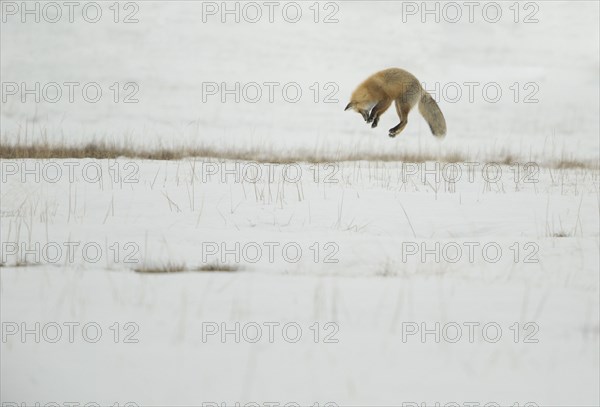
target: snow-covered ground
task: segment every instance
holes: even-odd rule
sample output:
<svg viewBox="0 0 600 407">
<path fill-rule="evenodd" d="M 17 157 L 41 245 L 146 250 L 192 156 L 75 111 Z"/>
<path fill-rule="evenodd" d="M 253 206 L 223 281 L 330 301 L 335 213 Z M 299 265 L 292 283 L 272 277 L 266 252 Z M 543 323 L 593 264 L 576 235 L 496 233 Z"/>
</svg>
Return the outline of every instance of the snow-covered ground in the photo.
<svg viewBox="0 0 600 407">
<path fill-rule="evenodd" d="M 298 151 L 313 151 L 315 155 L 365 157 L 359 161 L 275 164 L 198 157 L 176 161 L 118 160 L 2 160 L 0 236 L 1 400 L 6 406 L 41 403 L 158 406 L 308 405 L 329 406 L 420 405 L 595 406 L 600 404 L 599 298 L 600 196 L 598 163 L 599 151 L 599 6 L 597 2 L 498 2 L 503 17 L 493 24 L 494 6 L 481 2 L 469 23 L 469 9 L 462 3 L 462 21 L 451 23 L 455 12 L 439 2 L 441 21 L 421 21 L 422 2 L 361 1 L 277 3 L 269 24 L 269 7 L 260 2 L 263 20 L 252 24 L 253 6 L 238 2 L 241 22 L 220 23 L 223 2 L 120 2 L 117 24 L 113 2 L 102 2 L 102 19 L 89 24 L 76 8 L 73 21 L 49 22 L 55 13 L 48 8 L 39 23 L 21 22 L 20 3 L 2 2 L 1 48 L 2 102 L 1 143 L 63 143 L 76 146 L 101 141 L 145 148 L 209 146 L 218 150 L 267 152 L 278 162 Z M 342 111 L 353 88 L 370 73 L 390 65 L 409 69 L 432 91 L 439 82 L 438 100 L 450 129 L 444 141 L 435 140 L 416 111 L 404 132 L 392 141 L 386 131 L 398 122 L 392 108 L 373 131 L 356 114 Z M 367 158 L 389 153 L 434 154 L 455 152 L 460 162 L 383 162 Z M 255 94 L 211 95 L 223 83 L 264 91 L 261 101 L 250 103 Z M 99 103 L 86 102 L 78 91 L 93 82 L 104 91 Z M 32 88 L 39 81 L 41 102 L 21 101 L 21 82 Z M 297 103 L 286 101 L 280 91 L 286 83 L 303 91 Z M 492 104 L 481 93 L 483 87 L 502 89 L 501 99 Z M 299 6 L 303 17 L 295 24 L 281 16 L 285 6 L 290 20 Z M 581 162 L 586 168 L 555 168 L 560 161 Z M 79 82 L 71 104 L 64 82 Z M 54 81 L 65 93 L 55 104 L 51 100 Z M 275 82 L 274 104 L 269 102 L 267 83 Z M 453 88 L 464 92 L 454 104 Z M 139 22 L 122 23 L 128 15 Z M 128 94 L 138 102 L 123 103 Z"/>
</svg>

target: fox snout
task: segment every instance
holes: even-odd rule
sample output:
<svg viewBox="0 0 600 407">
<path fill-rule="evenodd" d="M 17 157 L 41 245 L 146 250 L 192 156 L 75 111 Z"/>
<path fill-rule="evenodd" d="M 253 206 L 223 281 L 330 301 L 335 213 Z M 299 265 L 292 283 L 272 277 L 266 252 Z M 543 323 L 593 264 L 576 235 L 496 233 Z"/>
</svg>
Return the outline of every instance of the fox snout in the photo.
<svg viewBox="0 0 600 407">
<path fill-rule="evenodd" d="M 346 111 L 349 109 L 355 110 L 356 112 L 360 113 L 365 121 L 365 122 L 369 123 L 369 111 L 365 110 L 366 109 L 361 109 L 357 107 L 355 102 L 351 102 L 345 107 L 344 111 Z"/>
</svg>

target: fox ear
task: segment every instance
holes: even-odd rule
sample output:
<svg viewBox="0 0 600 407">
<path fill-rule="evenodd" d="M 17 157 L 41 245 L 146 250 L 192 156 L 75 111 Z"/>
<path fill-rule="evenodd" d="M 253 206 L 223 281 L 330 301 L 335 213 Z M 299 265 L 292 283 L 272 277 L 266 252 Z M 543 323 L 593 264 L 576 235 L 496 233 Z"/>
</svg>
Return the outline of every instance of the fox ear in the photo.
<svg viewBox="0 0 600 407">
<path fill-rule="evenodd" d="M 345 108 L 344 111 L 346 111 L 352 107 L 353 103 L 354 102 L 350 102 Z"/>
</svg>

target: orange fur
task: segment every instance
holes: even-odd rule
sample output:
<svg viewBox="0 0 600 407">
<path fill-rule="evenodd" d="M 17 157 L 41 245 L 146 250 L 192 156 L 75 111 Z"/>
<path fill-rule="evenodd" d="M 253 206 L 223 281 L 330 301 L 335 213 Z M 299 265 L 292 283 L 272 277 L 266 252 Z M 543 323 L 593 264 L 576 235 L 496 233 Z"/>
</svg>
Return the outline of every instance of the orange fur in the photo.
<svg viewBox="0 0 600 407">
<path fill-rule="evenodd" d="M 442 137 L 446 134 L 446 123 L 442 113 L 437 104 L 429 94 L 424 90 L 416 77 L 407 71 L 397 68 L 390 68 L 374 74 L 361 83 L 351 96 L 351 100 L 345 110 L 351 109 L 361 114 L 367 123 L 372 123 L 371 127 L 375 128 L 378 124 L 380 117 L 394 102 L 400 121 L 398 125 L 389 130 L 389 136 L 394 137 L 404 129 L 408 121 L 408 116 L 412 108 L 418 103 L 420 112 L 428 123 L 432 132 L 435 136 Z"/>
</svg>

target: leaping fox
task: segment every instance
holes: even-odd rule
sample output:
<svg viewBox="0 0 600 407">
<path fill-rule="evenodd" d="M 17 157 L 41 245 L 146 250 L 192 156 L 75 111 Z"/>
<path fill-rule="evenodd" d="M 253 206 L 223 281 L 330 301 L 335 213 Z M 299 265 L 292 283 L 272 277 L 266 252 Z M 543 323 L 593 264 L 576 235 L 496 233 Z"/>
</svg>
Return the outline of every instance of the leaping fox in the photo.
<svg viewBox="0 0 600 407">
<path fill-rule="evenodd" d="M 393 101 L 400 120 L 399 124 L 389 130 L 389 136 L 394 137 L 404 129 L 407 123 L 409 111 L 418 103 L 420 112 L 429 125 L 433 135 L 437 137 L 444 137 L 446 133 L 446 123 L 440 108 L 430 94 L 425 91 L 416 77 L 403 69 L 390 68 L 374 74 L 361 83 L 352 95 L 350 103 L 346 106 L 345 110 L 352 109 L 361 114 L 367 123 L 372 123 L 371 127 L 375 128 L 378 124 L 380 117 L 390 106 Z"/>
</svg>

